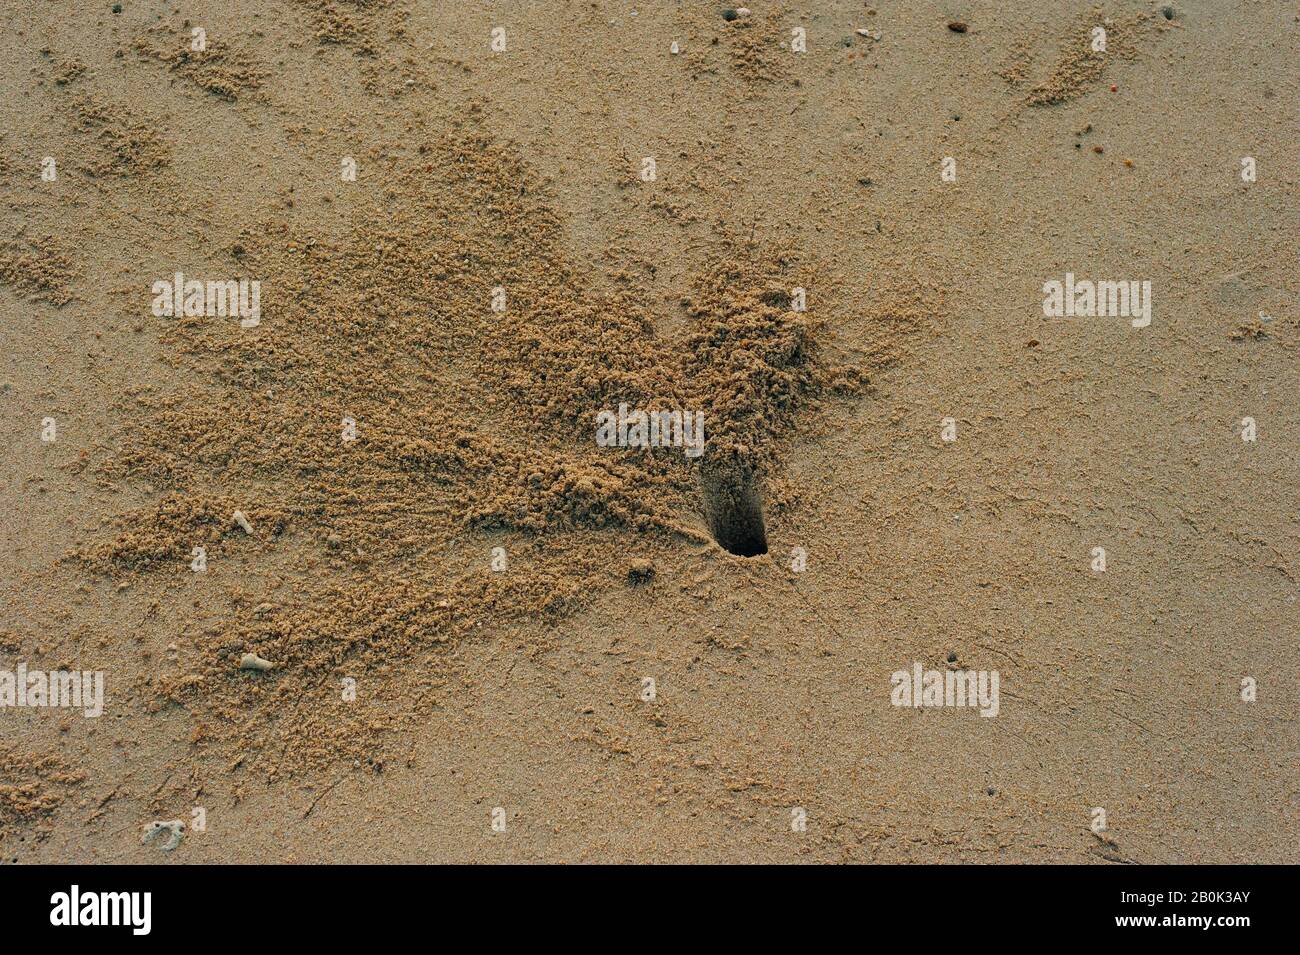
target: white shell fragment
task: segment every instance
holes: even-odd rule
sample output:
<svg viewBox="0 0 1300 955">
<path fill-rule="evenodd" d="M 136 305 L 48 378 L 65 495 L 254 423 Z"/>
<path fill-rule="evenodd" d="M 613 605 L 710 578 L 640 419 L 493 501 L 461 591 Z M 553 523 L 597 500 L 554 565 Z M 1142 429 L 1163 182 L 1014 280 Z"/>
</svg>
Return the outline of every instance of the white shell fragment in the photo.
<svg viewBox="0 0 1300 955">
<path fill-rule="evenodd" d="M 242 510 L 235 510 L 233 514 L 233 519 L 250 537 L 254 533 L 253 528 L 247 517 Z"/>
<path fill-rule="evenodd" d="M 274 668 L 275 664 L 251 652 L 243 654 L 240 660 L 239 669 L 257 671 L 261 672 L 270 670 Z"/>
<path fill-rule="evenodd" d="M 145 827 L 142 843 L 147 845 L 156 840 L 164 833 L 168 833 L 168 838 L 158 847 L 163 851 L 169 852 L 178 847 L 183 837 L 185 828 L 184 823 L 179 820 L 164 821 L 156 820 Z"/>
</svg>

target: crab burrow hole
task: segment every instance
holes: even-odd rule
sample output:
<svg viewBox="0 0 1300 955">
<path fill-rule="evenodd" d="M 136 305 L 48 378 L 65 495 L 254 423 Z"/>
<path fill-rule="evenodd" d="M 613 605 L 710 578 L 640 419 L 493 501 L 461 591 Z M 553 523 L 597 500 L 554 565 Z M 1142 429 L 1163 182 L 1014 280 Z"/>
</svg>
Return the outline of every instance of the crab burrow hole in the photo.
<svg viewBox="0 0 1300 955">
<path fill-rule="evenodd" d="M 768 550 L 761 495 L 756 479 L 748 470 L 734 467 L 703 469 L 701 479 L 705 516 L 714 539 L 727 551 L 737 556 L 748 557 L 764 555 Z"/>
</svg>

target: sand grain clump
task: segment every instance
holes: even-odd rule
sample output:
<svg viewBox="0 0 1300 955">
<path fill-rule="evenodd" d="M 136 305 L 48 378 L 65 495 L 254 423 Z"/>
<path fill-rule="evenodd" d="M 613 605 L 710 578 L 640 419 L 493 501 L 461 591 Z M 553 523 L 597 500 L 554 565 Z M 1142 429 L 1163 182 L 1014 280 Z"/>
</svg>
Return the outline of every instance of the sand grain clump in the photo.
<svg viewBox="0 0 1300 955">
<path fill-rule="evenodd" d="M 194 51 L 189 35 L 161 25 L 136 38 L 132 46 L 142 56 L 165 64 L 171 71 L 209 93 L 231 102 L 257 93 L 264 83 L 266 75 L 249 55 L 225 40 L 214 38 L 207 39 L 204 51 Z"/>
<path fill-rule="evenodd" d="M 1081 17 L 1067 39 L 1063 43 L 1049 75 L 1028 90 L 1025 101 L 1028 106 L 1049 106 L 1078 99 L 1099 82 L 1114 59 L 1132 59 L 1137 55 L 1134 41 L 1136 29 L 1148 19 L 1145 15 L 1122 18 L 1112 18 L 1095 9 L 1091 14 Z M 1005 68 L 1003 75 L 1010 80 L 1021 80 L 1027 72 L 1027 67 L 1013 64 Z M 1094 31 L 1099 28 L 1104 30 L 1104 50 L 1095 49 Z"/>
<path fill-rule="evenodd" d="M 57 812 L 67 799 L 70 791 L 84 782 L 85 774 L 69 768 L 61 758 L 53 753 L 39 754 L 21 751 L 13 746 L 0 745 L 0 839 L 19 829 L 33 828 L 37 838 L 43 838 L 48 832 L 51 817 Z"/>
<path fill-rule="evenodd" d="M 74 277 L 73 260 L 62 242 L 51 236 L 35 236 L 25 240 L 12 240 L 0 243 L 0 282 L 18 291 L 60 307 L 72 300 L 71 284 Z"/>
</svg>

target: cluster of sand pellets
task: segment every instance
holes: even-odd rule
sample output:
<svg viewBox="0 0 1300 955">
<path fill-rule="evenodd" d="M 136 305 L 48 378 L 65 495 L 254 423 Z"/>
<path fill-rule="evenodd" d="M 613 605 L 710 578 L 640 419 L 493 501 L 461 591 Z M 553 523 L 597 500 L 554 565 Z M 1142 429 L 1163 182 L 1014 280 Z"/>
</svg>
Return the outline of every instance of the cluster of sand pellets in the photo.
<svg viewBox="0 0 1300 955">
<path fill-rule="evenodd" d="M 564 254 L 557 217 L 530 172 L 512 150 L 469 128 L 393 153 L 376 208 L 359 208 L 344 239 L 329 241 L 272 220 L 250 229 L 229 251 L 232 267 L 264 277 L 263 323 L 254 331 L 201 318 L 177 318 L 166 338 L 196 373 L 188 388 L 142 392 L 127 407 L 131 438 L 103 467 L 107 476 L 144 482 L 164 493 L 159 504 L 126 519 L 118 535 L 80 547 L 73 559 L 95 573 L 172 580 L 188 573 L 193 547 L 204 546 L 209 560 L 266 554 L 308 539 L 324 571 L 309 575 L 292 606 L 274 605 L 198 636 L 189 665 L 157 677 L 153 705 L 181 704 L 194 715 L 199 754 L 224 746 L 253 764 L 264 747 L 270 776 L 348 756 L 378 758 L 386 729 L 436 700 L 436 669 L 425 693 L 379 715 L 340 702 L 335 686 L 346 674 L 365 672 L 375 684 L 421 653 L 470 636 L 492 621 L 571 612 L 604 587 L 625 585 L 628 554 L 707 545 L 718 532 L 715 502 L 743 488 L 780 484 L 782 443 L 824 401 L 863 392 L 872 371 L 898 360 L 933 308 L 914 287 L 880 302 L 868 319 L 879 347 L 845 363 L 819 348 L 819 327 L 835 314 L 835 280 L 789 254 L 732 241 L 707 263 L 682 305 L 689 329 L 685 348 L 663 348 L 647 303 L 628 292 L 597 293 Z M 703 467 L 677 448 L 643 448 L 607 455 L 592 440 L 596 414 L 619 406 L 700 409 L 710 450 Z M 448 551 L 484 554 L 499 540 L 514 557 L 509 577 L 488 572 L 483 559 L 447 559 Z M 791 306 L 796 287 L 818 302 L 816 322 Z M 250 652 L 276 665 L 268 672 L 240 670 L 239 660 Z M 494 287 L 510 290 L 504 312 L 489 308 Z M 355 441 L 343 441 L 344 419 L 355 422 Z M 237 508 L 247 516 L 251 534 L 230 517 Z"/>
</svg>

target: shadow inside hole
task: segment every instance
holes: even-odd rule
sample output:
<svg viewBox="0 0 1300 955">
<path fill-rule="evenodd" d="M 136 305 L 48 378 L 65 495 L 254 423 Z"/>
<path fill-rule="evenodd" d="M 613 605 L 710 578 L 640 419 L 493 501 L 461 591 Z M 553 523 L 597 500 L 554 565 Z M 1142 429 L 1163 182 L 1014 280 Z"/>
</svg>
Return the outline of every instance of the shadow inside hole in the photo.
<svg viewBox="0 0 1300 955">
<path fill-rule="evenodd" d="M 730 470 L 719 472 L 707 472 L 702 477 L 702 484 L 705 515 L 714 539 L 727 551 L 738 556 L 749 557 L 767 554 L 768 548 L 761 500 L 755 481 L 747 474 Z"/>
</svg>

